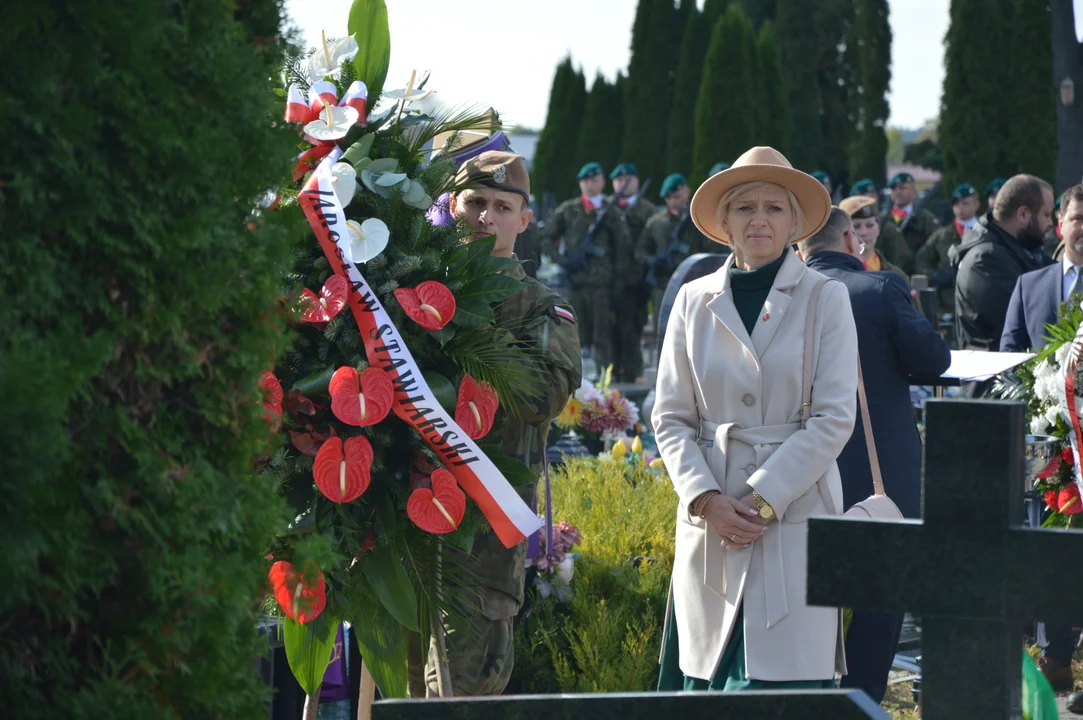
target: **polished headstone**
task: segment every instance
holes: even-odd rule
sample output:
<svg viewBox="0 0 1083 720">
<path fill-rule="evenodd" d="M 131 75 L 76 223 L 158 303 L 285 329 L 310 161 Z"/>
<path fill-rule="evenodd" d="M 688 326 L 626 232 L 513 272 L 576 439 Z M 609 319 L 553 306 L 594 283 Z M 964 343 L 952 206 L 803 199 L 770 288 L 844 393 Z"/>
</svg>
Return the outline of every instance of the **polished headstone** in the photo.
<svg viewBox="0 0 1083 720">
<path fill-rule="evenodd" d="M 922 720 L 994 720 L 1020 717 L 1022 628 L 1026 620 L 1038 617 L 1070 622 L 1083 619 L 1083 584 L 1077 582 L 1073 559 L 1083 554 L 1083 532 L 1024 528 L 1023 448 L 1025 407 L 1021 404 L 985 401 L 930 401 L 926 405 L 926 463 L 922 521 L 866 521 L 841 518 L 813 518 L 809 525 L 808 599 L 811 604 L 915 613 L 922 618 Z"/>
<path fill-rule="evenodd" d="M 739 718 L 743 720 L 864 720 L 868 719 L 889 720 L 888 716 L 862 692 L 838 690 L 810 692 L 792 691 L 731 693 L 667 693 L 525 696 L 461 699 L 380 701 L 373 706 L 373 720 L 657 720 L 661 718 Z"/>
</svg>

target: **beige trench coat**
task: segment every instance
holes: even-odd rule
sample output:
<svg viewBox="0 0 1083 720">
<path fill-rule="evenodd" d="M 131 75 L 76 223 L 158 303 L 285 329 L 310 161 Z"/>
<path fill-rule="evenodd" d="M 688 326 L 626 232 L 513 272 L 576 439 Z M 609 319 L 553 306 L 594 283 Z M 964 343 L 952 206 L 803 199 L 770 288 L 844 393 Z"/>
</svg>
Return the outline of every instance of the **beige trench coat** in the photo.
<svg viewBox="0 0 1083 720">
<path fill-rule="evenodd" d="M 767 681 L 826 680 L 845 670 L 839 610 L 806 605 L 807 519 L 828 512 L 816 482 L 825 476 L 837 512 L 841 512 L 842 492 L 836 459 L 854 430 L 857 378 L 857 337 L 848 294 L 842 283 L 827 283 L 820 296 L 814 346 L 815 361 L 811 414 L 804 430 L 799 430 L 804 334 L 812 284 L 820 277 L 789 250 L 750 338 L 733 302 L 728 273 L 733 257 L 716 273 L 686 284 L 677 295 L 660 357 L 653 421 L 658 447 L 680 500 L 671 595 L 678 631 L 680 669 L 685 675 L 703 679 L 714 678 L 743 600 L 747 677 Z M 686 509 L 697 496 L 710 489 L 738 499 L 757 489 L 780 517 L 746 550 L 723 550 L 718 534 Z"/>
</svg>

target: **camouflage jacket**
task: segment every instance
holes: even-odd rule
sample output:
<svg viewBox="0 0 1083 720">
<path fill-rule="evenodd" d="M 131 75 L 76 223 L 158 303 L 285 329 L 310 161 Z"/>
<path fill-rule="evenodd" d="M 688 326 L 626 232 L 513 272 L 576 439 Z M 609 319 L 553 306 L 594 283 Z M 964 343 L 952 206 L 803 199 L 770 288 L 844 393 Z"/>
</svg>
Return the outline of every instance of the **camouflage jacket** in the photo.
<svg viewBox="0 0 1083 720">
<path fill-rule="evenodd" d="M 574 287 L 613 287 L 625 285 L 633 266 L 630 234 L 626 222 L 622 221 L 619 207 L 613 206 L 608 209 L 604 222 L 594 237 L 594 245 L 604 252 L 604 257 L 589 256 L 587 269 L 568 273 L 568 282 Z M 584 240 L 589 227 L 607 206 L 609 201 L 600 209 L 587 211 L 580 196 L 561 203 L 552 213 L 542 232 L 541 251 L 557 264 L 564 265 Z"/>
<path fill-rule="evenodd" d="M 948 252 L 951 247 L 960 243 L 961 239 L 953 223 L 951 226 L 943 226 L 937 229 L 917 252 L 915 256 L 915 273 L 923 274 L 932 278 L 936 271 L 951 267 Z"/>
<path fill-rule="evenodd" d="M 933 233 L 940 227 L 940 223 L 928 210 L 920 209 L 904 220 L 902 224 L 897 224 L 891 214 L 890 210 L 881 215 L 881 236 L 883 237 L 884 231 L 893 226 L 905 241 L 906 249 L 910 259 L 907 264 L 895 262 L 907 272 L 913 273 L 913 259 L 915 255 Z"/>
<path fill-rule="evenodd" d="M 684 224 L 680 229 L 679 246 L 673 249 L 667 274 L 663 277 L 654 276 L 658 286 L 664 289 L 669 276 L 686 257 L 700 253 L 729 253 L 729 248 L 706 237 L 697 229 L 687 214 L 687 208 L 678 215 L 674 215 L 666 207 L 651 217 L 636 249 L 635 256 L 637 263 L 645 264 L 649 259 L 657 256 L 670 245 L 674 233 L 683 220 Z"/>
</svg>

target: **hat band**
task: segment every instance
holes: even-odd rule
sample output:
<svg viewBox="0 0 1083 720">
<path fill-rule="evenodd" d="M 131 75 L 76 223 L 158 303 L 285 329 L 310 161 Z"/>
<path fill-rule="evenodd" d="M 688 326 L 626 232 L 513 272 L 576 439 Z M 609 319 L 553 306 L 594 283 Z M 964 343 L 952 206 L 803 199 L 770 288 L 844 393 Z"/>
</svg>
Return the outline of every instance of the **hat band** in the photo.
<svg viewBox="0 0 1083 720">
<path fill-rule="evenodd" d="M 515 193 L 519 195 L 529 202 L 529 195 L 524 191 L 518 188 L 504 186 L 496 183 L 490 178 L 479 178 L 469 181 L 469 185 L 480 186 L 500 191 Z M 469 186 L 463 189 L 470 189 Z"/>
</svg>

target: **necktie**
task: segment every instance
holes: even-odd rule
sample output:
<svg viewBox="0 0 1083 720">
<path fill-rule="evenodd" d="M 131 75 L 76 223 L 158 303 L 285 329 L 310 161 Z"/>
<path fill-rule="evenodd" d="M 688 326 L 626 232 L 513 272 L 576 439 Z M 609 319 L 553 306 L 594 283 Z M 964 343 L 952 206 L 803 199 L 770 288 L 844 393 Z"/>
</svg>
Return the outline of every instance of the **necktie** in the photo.
<svg viewBox="0 0 1083 720">
<path fill-rule="evenodd" d="M 1068 295 L 1065 299 L 1066 300 L 1070 299 L 1073 295 L 1083 291 L 1083 267 L 1079 266 L 1074 266 L 1075 276 L 1069 290 Z"/>
</svg>

